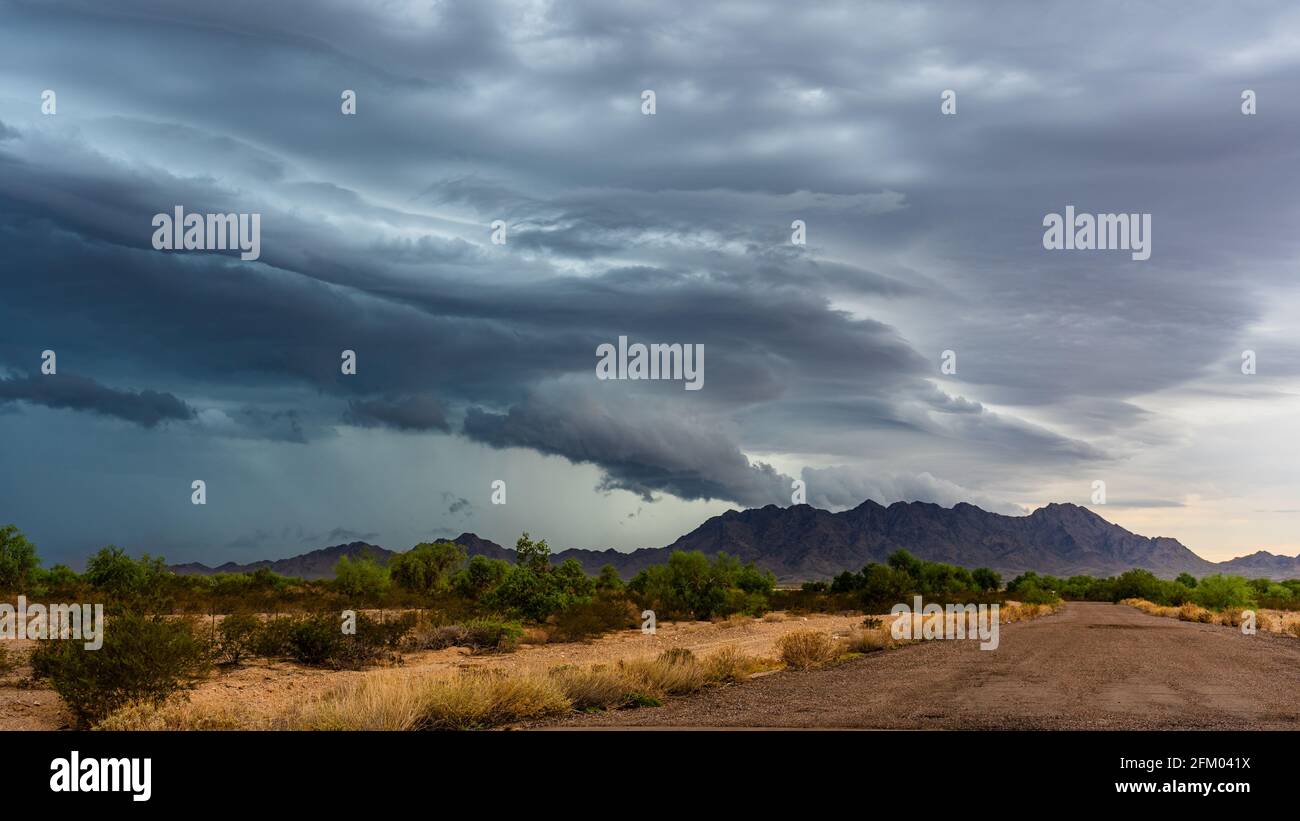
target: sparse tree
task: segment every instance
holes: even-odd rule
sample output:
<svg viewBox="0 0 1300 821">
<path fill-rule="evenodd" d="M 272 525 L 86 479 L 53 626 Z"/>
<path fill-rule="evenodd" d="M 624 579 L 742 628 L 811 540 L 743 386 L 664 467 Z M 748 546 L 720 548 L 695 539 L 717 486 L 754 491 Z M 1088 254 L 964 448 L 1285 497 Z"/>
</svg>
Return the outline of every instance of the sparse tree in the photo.
<svg viewBox="0 0 1300 821">
<path fill-rule="evenodd" d="M 39 564 L 35 547 L 14 524 L 0 527 L 0 590 L 20 592 L 25 590 L 30 586 L 33 575 Z"/>
</svg>

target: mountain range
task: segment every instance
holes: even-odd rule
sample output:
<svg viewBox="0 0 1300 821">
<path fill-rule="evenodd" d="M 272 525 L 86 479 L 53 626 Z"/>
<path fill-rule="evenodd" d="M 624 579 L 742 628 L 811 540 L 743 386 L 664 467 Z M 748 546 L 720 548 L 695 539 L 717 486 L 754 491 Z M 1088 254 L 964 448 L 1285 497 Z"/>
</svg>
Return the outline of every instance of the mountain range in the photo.
<svg viewBox="0 0 1300 821">
<path fill-rule="evenodd" d="M 903 548 L 920 558 L 973 568 L 982 566 L 1013 575 L 1029 570 L 1057 576 L 1080 574 L 1108 576 L 1141 567 L 1167 579 L 1185 571 L 1197 577 L 1213 573 L 1230 573 L 1250 577 L 1268 576 L 1276 579 L 1300 577 L 1300 556 L 1288 557 L 1262 551 L 1223 562 L 1208 562 L 1173 538 L 1139 536 L 1075 504 L 1050 504 L 1024 516 L 1006 516 L 962 502 L 948 509 L 934 503 L 900 502 L 885 506 L 869 500 L 852 509 L 835 513 L 805 505 L 782 508 L 774 505 L 716 515 L 668 546 L 631 551 L 568 549 L 552 554 L 555 562 L 574 557 L 588 573 L 596 573 L 604 564 L 612 564 L 625 579 L 648 566 L 666 561 L 672 550 L 699 550 L 709 555 L 724 552 L 774 572 L 781 584 L 827 579 L 844 570 L 856 570 L 869 562 L 883 562 L 891 552 Z M 176 573 L 249 572 L 264 567 L 281 574 L 311 579 L 330 577 L 339 557 L 369 555 L 385 563 L 395 552 L 364 542 L 351 542 L 275 561 L 265 560 L 247 564 L 228 563 L 215 567 L 194 563 L 173 566 Z M 468 532 L 452 540 L 466 547 L 468 554 L 513 560 L 514 551 Z"/>
</svg>

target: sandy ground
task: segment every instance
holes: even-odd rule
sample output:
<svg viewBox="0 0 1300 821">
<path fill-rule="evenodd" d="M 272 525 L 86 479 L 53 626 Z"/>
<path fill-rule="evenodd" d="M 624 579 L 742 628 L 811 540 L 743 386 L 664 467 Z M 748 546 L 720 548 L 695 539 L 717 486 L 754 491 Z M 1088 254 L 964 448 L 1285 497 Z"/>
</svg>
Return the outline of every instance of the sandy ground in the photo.
<svg viewBox="0 0 1300 821">
<path fill-rule="evenodd" d="M 1000 647 L 993 651 L 980 651 L 974 642 L 931 641 L 862 657 L 827 669 L 782 673 L 669 701 L 664 706 L 573 717 L 560 723 L 566 727 L 824 727 L 917 729 L 1300 729 L 1300 639 L 1268 633 L 1246 636 L 1233 627 L 1199 624 L 1148 615 L 1128 606 L 1097 603 L 1068 603 L 1058 613 L 1001 627 Z"/>
<path fill-rule="evenodd" d="M 780 621 L 737 619 L 720 622 L 661 622 L 653 636 L 634 630 L 615 632 L 589 643 L 527 644 L 512 653 L 473 655 L 463 648 L 405 653 L 400 662 L 401 669 L 432 674 L 466 669 L 489 669 L 506 671 L 545 670 L 558 665 L 589 665 L 656 656 L 668 648 L 689 648 L 701 656 L 731 644 L 750 655 L 771 656 L 778 636 L 795 629 L 812 629 L 844 635 L 862 622 L 863 616 L 814 615 L 806 617 L 781 617 Z M 192 703 L 219 712 L 233 712 L 254 716 L 274 716 L 288 711 L 296 704 L 362 673 L 309 668 L 286 662 L 251 661 L 234 668 L 219 668 L 189 694 Z M 31 672 L 24 664 L 16 671 L 0 679 L 0 730 L 31 729 L 61 729 L 70 724 L 56 692 L 46 689 L 24 689 L 14 686 Z M 24 658 L 34 642 L 7 642 L 12 657 Z"/>
</svg>

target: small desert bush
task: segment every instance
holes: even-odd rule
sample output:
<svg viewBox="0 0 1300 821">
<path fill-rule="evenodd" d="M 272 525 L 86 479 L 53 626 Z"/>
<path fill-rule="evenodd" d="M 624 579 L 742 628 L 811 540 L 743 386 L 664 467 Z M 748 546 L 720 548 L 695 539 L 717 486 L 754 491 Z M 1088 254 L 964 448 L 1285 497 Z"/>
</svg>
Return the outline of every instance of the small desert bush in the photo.
<svg viewBox="0 0 1300 821">
<path fill-rule="evenodd" d="M 883 627 L 854 629 L 844 641 L 844 648 L 846 652 L 861 653 L 873 652 L 891 648 L 894 644 L 890 629 Z"/>
<path fill-rule="evenodd" d="M 490 672 L 474 672 L 440 676 L 419 676 L 400 671 L 376 671 L 307 704 L 286 722 L 291 729 L 366 730 L 377 729 L 406 730 L 481 729 L 554 716 L 569 711 L 571 704 L 557 683 L 547 676 L 534 674 L 512 675 Z"/>
<path fill-rule="evenodd" d="M 1296 622 L 1289 623 L 1288 629 L 1291 634 L 1299 638 L 1300 638 L 1300 621 Z"/>
<path fill-rule="evenodd" d="M 493 673 L 467 673 L 459 676 L 436 680 L 430 685 L 420 727 L 426 729 L 478 729 L 518 722 L 536 720 L 565 713 L 572 707 L 558 683 L 548 676 L 535 674 L 509 675 Z"/>
<path fill-rule="evenodd" d="M 705 680 L 710 683 L 726 683 L 740 681 L 768 666 L 760 659 L 746 655 L 735 646 L 728 645 L 703 660 Z"/>
<path fill-rule="evenodd" d="M 35 677 L 47 678 L 71 711 L 78 725 L 84 727 L 96 723 L 118 708 L 136 700 L 159 705 L 168 697 L 198 680 L 209 669 L 211 644 L 190 620 L 137 615 L 126 611 L 114 616 L 103 632 L 103 646 L 96 650 L 88 650 L 80 640 L 60 640 L 41 643 L 31 656 Z"/>
<path fill-rule="evenodd" d="M 783 612 L 776 611 L 772 611 L 765 614 L 762 618 L 763 621 L 769 623 L 777 623 L 784 622 L 787 617 Z"/>
<path fill-rule="evenodd" d="M 253 654 L 270 658 L 286 657 L 304 665 L 345 669 L 355 669 L 394 653 L 414 626 L 413 614 L 403 614 L 380 621 L 363 613 L 356 614 L 354 633 L 343 633 L 344 622 L 339 613 L 325 612 L 273 618 L 251 633 L 247 639 L 247 650 Z"/>
<path fill-rule="evenodd" d="M 630 601 L 621 597 L 598 596 L 588 601 L 574 603 L 551 618 L 550 639 L 563 642 L 586 641 L 613 631 L 632 628 L 639 624 L 639 611 Z"/>
<path fill-rule="evenodd" d="M 706 684 L 705 669 L 691 651 L 683 648 L 673 648 L 662 653 L 652 661 L 645 659 L 619 662 L 619 670 L 631 680 L 637 693 L 652 696 L 689 694 L 702 688 Z"/>
<path fill-rule="evenodd" d="M 517 622 L 486 618 L 468 620 L 463 623 L 437 626 L 423 624 L 412 633 L 409 643 L 414 649 L 440 650 L 450 647 L 466 647 L 476 652 L 510 652 L 516 649 L 524 632 L 522 626 Z"/>
<path fill-rule="evenodd" d="M 429 703 L 428 681 L 401 671 L 383 670 L 365 674 L 306 704 L 289 722 L 291 727 L 325 730 L 413 730 L 421 728 Z"/>
<path fill-rule="evenodd" d="M 604 665 L 598 665 L 588 668 L 565 666 L 554 668 L 549 673 L 550 677 L 560 688 L 574 709 L 582 711 L 616 709 L 629 705 L 633 700 L 635 685 L 622 669 Z"/>
<path fill-rule="evenodd" d="M 788 667 L 798 670 L 807 669 L 821 665 L 833 660 L 838 656 L 838 647 L 828 634 L 811 630 L 797 630 L 783 635 L 777 640 L 776 647 L 780 658 Z"/>
<path fill-rule="evenodd" d="M 254 653 L 259 633 L 263 628 L 263 621 L 256 615 L 244 613 L 227 615 L 218 626 L 215 653 L 217 661 L 224 664 L 237 664 L 245 657 Z"/>
<path fill-rule="evenodd" d="M 169 731 L 270 729 L 270 721 L 250 714 L 239 708 L 199 706 L 188 701 L 173 698 L 158 706 L 148 701 L 132 702 L 116 710 L 95 725 L 95 729 L 107 731 Z"/>
<path fill-rule="evenodd" d="M 717 626 L 723 629 L 730 629 L 746 627 L 753 624 L 754 618 L 743 613 L 733 613 L 726 617 L 715 619 L 714 622 Z"/>
</svg>

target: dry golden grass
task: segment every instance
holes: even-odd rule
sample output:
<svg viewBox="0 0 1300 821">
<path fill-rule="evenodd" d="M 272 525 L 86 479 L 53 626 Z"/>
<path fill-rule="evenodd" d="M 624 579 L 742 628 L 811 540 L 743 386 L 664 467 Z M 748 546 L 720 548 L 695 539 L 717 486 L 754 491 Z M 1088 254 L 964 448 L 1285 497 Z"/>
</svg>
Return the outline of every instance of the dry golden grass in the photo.
<svg viewBox="0 0 1300 821">
<path fill-rule="evenodd" d="M 158 707 L 150 702 L 133 702 L 115 711 L 96 725 L 95 730 L 119 731 L 223 730 L 270 729 L 271 723 L 264 717 L 256 716 L 241 710 L 225 708 L 198 707 L 188 701 L 173 699 Z"/>
<path fill-rule="evenodd" d="M 478 729 L 560 715 L 571 709 L 571 704 L 556 681 L 547 676 L 533 674 L 511 675 L 475 672 L 440 679 L 430 688 L 429 703 L 420 727 L 427 729 Z"/>
<path fill-rule="evenodd" d="M 825 633 L 809 630 L 796 630 L 782 636 L 777 640 L 776 648 L 780 658 L 789 668 L 800 670 L 809 669 L 830 662 L 839 656 L 839 649 L 835 641 Z"/>
<path fill-rule="evenodd" d="M 754 621 L 753 617 L 737 613 L 724 618 L 718 618 L 713 620 L 714 624 L 723 629 L 743 628 L 751 625 Z"/>
<path fill-rule="evenodd" d="M 421 728 L 430 706 L 431 689 L 428 681 L 396 670 L 384 670 L 370 673 L 336 688 L 302 706 L 297 712 L 287 718 L 288 726 L 298 729 L 343 730 L 412 730 Z"/>
<path fill-rule="evenodd" d="M 843 640 L 843 648 L 845 652 L 860 653 L 868 653 L 892 648 L 897 643 L 892 637 L 890 629 L 886 627 L 875 627 L 873 628 L 862 628 L 854 630 Z"/>
<path fill-rule="evenodd" d="M 705 669 L 690 650 L 674 649 L 663 653 L 657 659 L 625 661 L 619 663 L 619 669 L 634 685 L 638 694 L 654 696 L 689 694 L 702 688 L 706 684 Z"/>
<path fill-rule="evenodd" d="M 784 622 L 787 618 L 785 613 L 778 611 L 772 611 L 765 614 L 761 620 L 767 623 L 777 623 Z"/>
<path fill-rule="evenodd" d="M 999 607 L 999 622 L 1004 623 L 1011 623 L 1028 620 L 1055 613 L 1061 606 L 1060 602 L 1049 604 L 1030 604 L 1008 601 Z"/>
<path fill-rule="evenodd" d="M 623 670 L 605 665 L 597 665 L 589 668 L 559 667 L 551 670 L 549 674 L 576 710 L 613 709 L 628 705 L 635 686 Z"/>
<path fill-rule="evenodd" d="M 703 663 L 705 680 L 710 683 L 724 683 L 740 681 L 760 671 L 775 668 L 775 662 L 747 655 L 734 645 L 728 645 L 706 658 Z"/>
<path fill-rule="evenodd" d="M 1214 611 L 1188 601 L 1179 607 L 1162 606 L 1143 599 L 1121 599 L 1120 604 L 1134 607 L 1150 615 L 1179 619 L 1183 621 L 1239 627 L 1244 620 L 1244 609 L 1240 608 Z M 1290 611 L 1256 610 L 1256 630 L 1260 631 L 1294 635 L 1300 638 L 1300 613 Z"/>
</svg>

